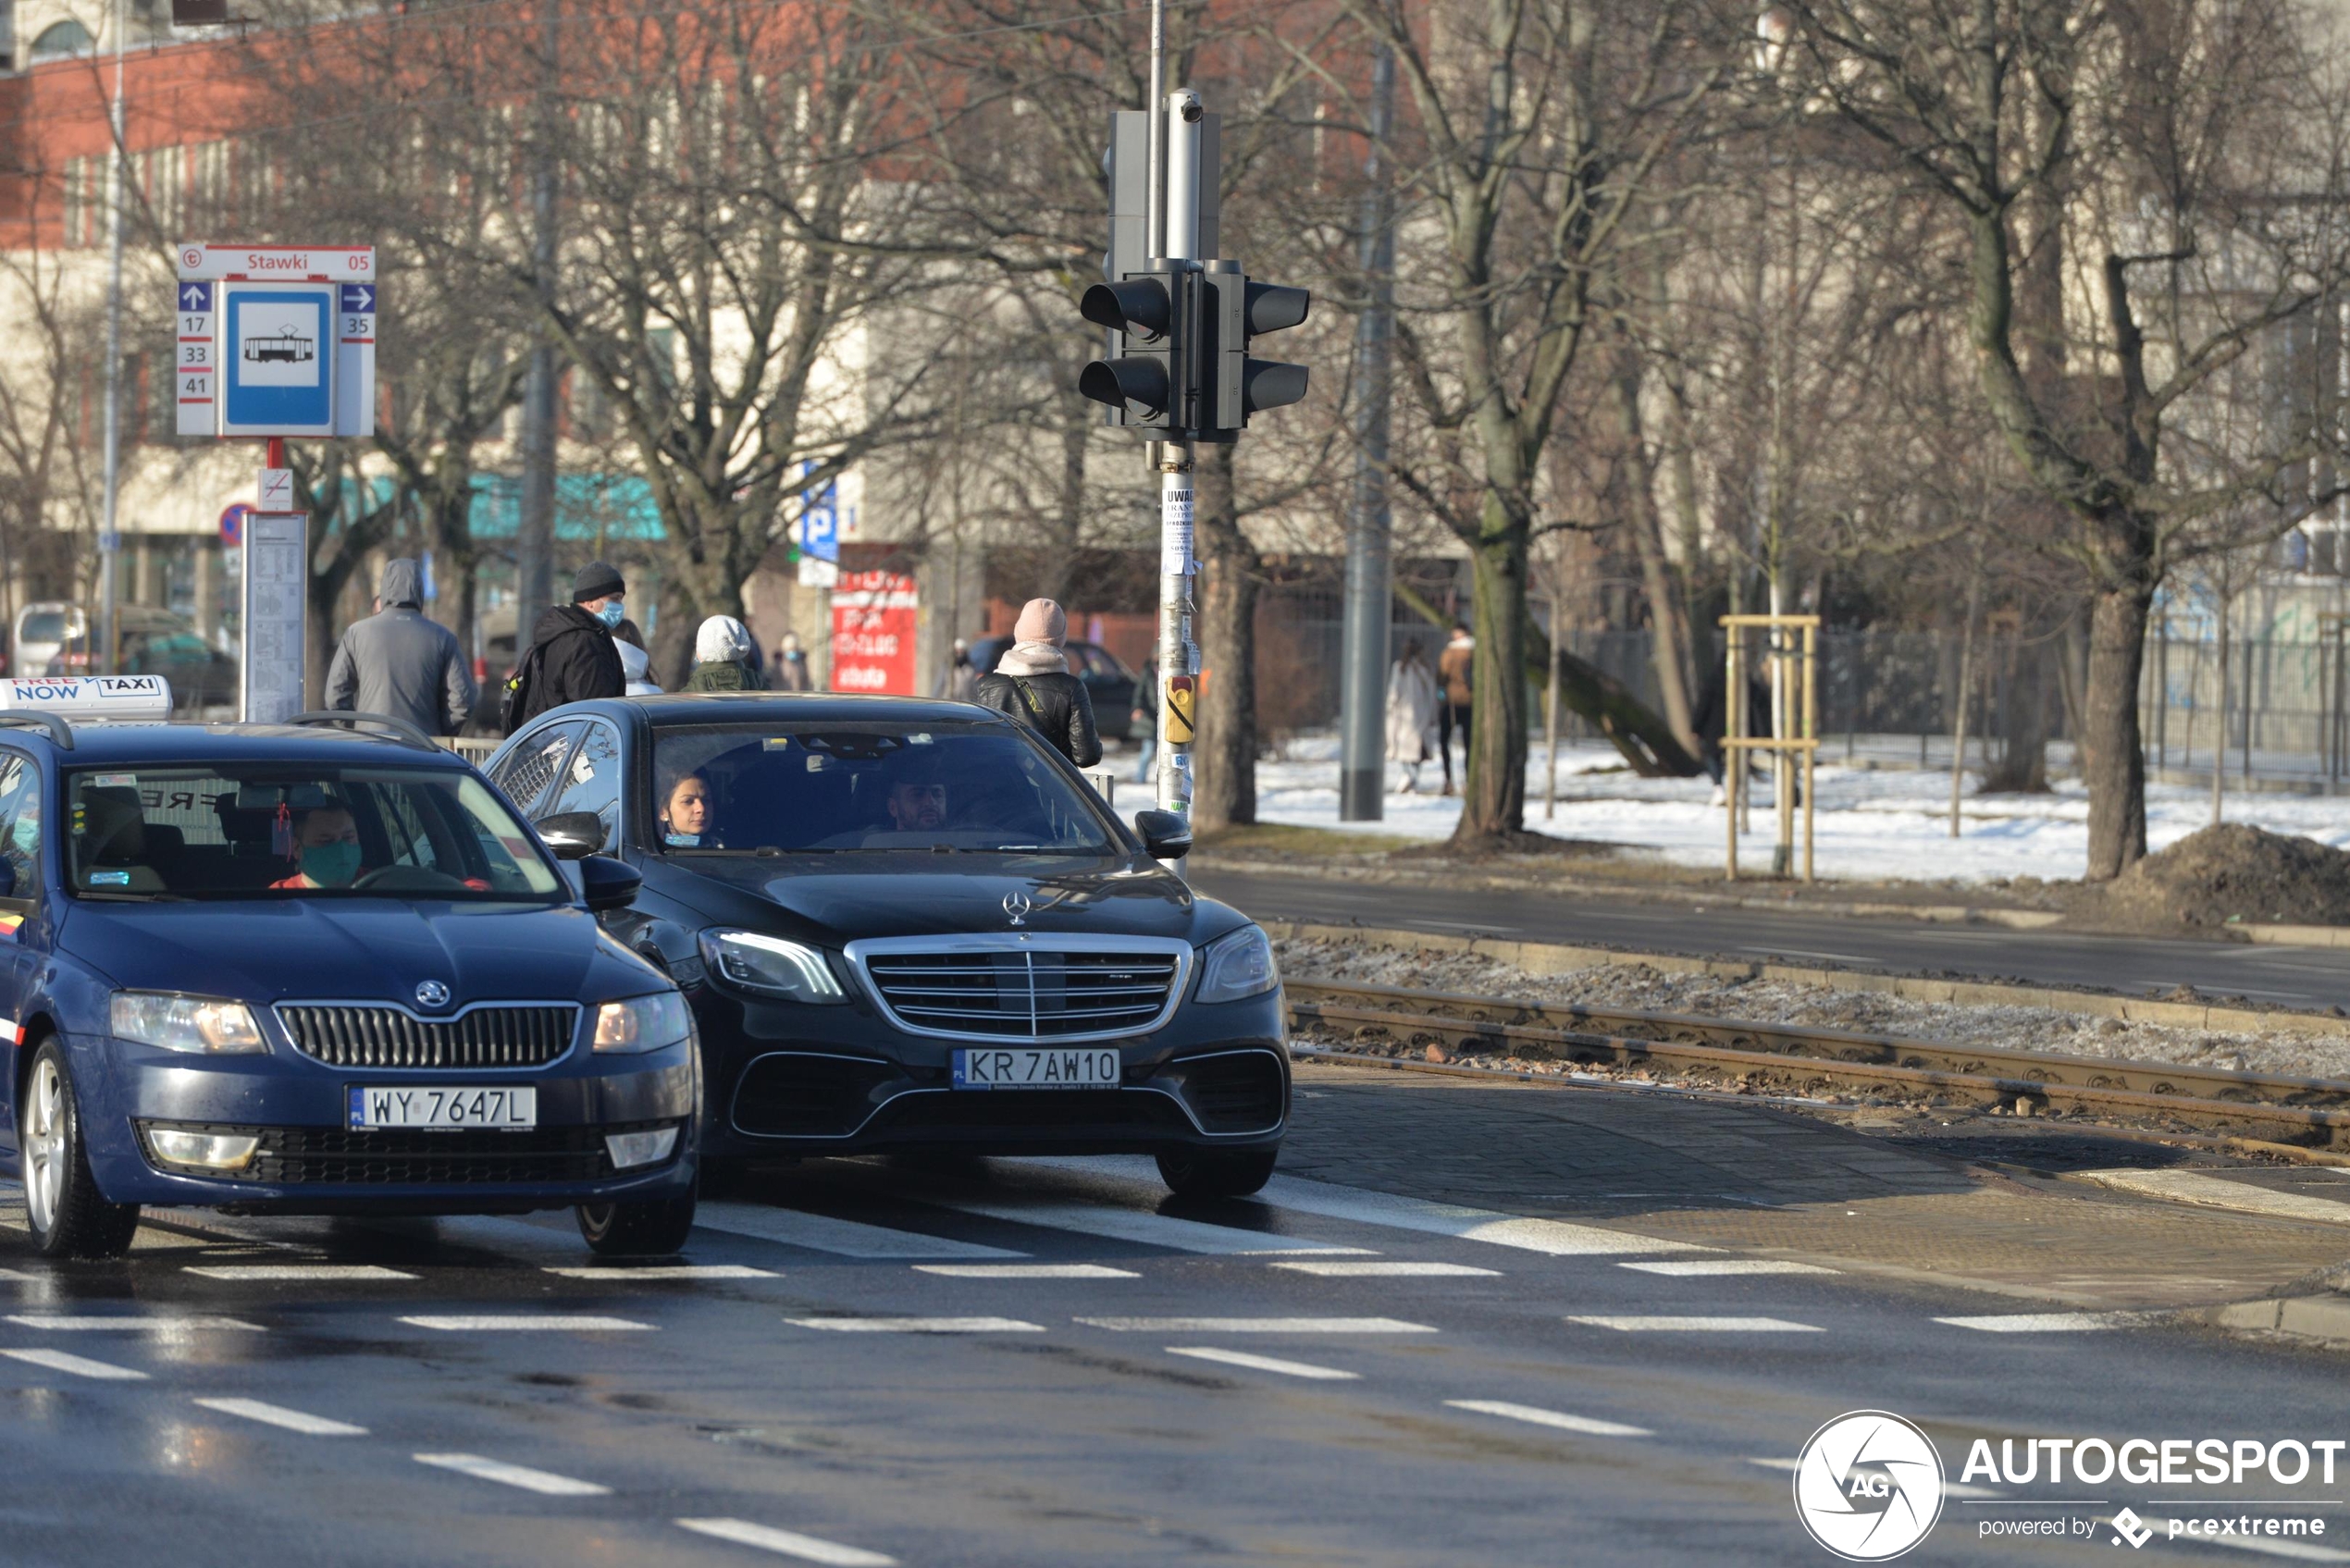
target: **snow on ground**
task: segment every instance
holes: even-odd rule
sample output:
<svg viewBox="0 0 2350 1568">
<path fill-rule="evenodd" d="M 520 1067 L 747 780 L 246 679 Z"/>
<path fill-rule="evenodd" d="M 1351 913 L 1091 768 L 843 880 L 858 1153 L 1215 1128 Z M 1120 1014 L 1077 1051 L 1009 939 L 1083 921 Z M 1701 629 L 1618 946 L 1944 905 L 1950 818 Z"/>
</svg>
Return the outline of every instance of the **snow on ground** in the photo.
<svg viewBox="0 0 2350 1568">
<path fill-rule="evenodd" d="M 1961 806 L 1961 838 L 1948 837 L 1948 773 L 1904 768 L 1864 769 L 1824 759 L 1817 770 L 1816 867 L 1823 879 L 1983 881 L 2028 875 L 2047 879 L 2078 879 L 2085 870 L 2087 802 L 2077 781 L 2060 781 L 2049 796 L 1977 796 L 1972 772 Z M 1653 852 L 1675 863 L 1719 868 L 1725 850 L 1724 813 L 1709 780 L 1641 779 L 1622 769 L 1621 757 L 1602 742 L 1578 742 L 1561 745 L 1555 815 L 1544 815 L 1546 761 L 1539 743 L 1528 772 L 1527 828 L 1556 836 L 1614 843 Z M 1402 770 L 1391 764 L 1384 820 L 1372 824 L 1339 821 L 1337 742 L 1331 737 L 1305 736 L 1292 744 L 1283 759 L 1258 764 L 1258 815 L 1262 821 L 1435 840 L 1449 835 L 1457 821 L 1459 800 L 1435 796 L 1439 774 L 1432 765 L 1421 768 L 1424 794 L 1398 795 Z M 2350 800 L 2287 795 L 2231 793 L 2225 819 L 2350 849 Z M 2148 785 L 2149 847 L 2160 848 L 2209 823 L 2208 790 L 2175 785 Z M 1755 781 L 1750 833 L 1741 838 L 1741 867 L 1767 869 L 1776 826 L 1768 781 Z"/>
</svg>

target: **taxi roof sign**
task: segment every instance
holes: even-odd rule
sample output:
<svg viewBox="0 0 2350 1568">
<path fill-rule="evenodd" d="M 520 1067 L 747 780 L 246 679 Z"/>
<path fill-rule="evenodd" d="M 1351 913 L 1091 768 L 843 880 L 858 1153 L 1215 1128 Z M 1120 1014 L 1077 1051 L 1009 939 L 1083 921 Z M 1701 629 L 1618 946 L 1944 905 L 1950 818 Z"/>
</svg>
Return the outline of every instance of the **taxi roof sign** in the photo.
<svg viewBox="0 0 2350 1568">
<path fill-rule="evenodd" d="M 0 711 L 43 713 L 78 721 L 162 721 L 170 718 L 172 700 L 167 680 L 157 674 L 19 678 L 0 679 Z"/>
</svg>

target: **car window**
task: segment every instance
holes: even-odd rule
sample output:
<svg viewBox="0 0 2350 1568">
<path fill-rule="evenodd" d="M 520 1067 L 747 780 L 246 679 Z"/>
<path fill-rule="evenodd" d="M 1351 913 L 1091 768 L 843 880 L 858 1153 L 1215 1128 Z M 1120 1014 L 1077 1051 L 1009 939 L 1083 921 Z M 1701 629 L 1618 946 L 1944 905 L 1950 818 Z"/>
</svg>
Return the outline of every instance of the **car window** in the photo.
<svg viewBox="0 0 2350 1568">
<path fill-rule="evenodd" d="M 656 733 L 652 811 L 661 843 L 671 852 L 957 850 L 1100 855 L 1117 852 L 1119 841 L 1086 792 L 1020 726 L 950 722 L 830 723 L 812 722 L 665 727 Z"/>
<path fill-rule="evenodd" d="M 0 773 L 0 856 L 15 873 L 13 897 L 27 899 L 38 898 L 41 888 L 39 852 L 43 830 L 41 814 L 42 796 L 39 768 L 25 758 L 11 755 Z"/>
<path fill-rule="evenodd" d="M 518 809 L 527 814 L 551 781 L 583 722 L 575 720 L 557 723 L 536 733 L 497 764 L 489 775 Z"/>
<path fill-rule="evenodd" d="M 118 771 L 75 771 L 66 780 L 67 883 L 79 897 L 200 899 L 357 895 L 417 900 L 560 901 L 563 883 L 516 818 L 476 773 L 450 769 L 349 769 L 258 762 L 251 766 L 147 767 Z"/>
<path fill-rule="evenodd" d="M 533 815 L 543 817 L 574 812 L 593 812 L 603 822 L 607 845 L 614 841 L 621 789 L 620 743 L 616 732 L 608 723 L 589 722 L 580 746 L 565 768 L 557 792 L 546 809 Z"/>
</svg>

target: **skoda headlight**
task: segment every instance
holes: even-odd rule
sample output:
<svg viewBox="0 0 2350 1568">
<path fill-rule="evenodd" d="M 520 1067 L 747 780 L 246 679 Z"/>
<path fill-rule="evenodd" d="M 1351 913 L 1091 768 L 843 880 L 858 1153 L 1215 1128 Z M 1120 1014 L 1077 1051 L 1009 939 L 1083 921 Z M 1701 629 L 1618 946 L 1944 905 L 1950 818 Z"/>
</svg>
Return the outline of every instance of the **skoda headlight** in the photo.
<svg viewBox="0 0 2350 1568">
<path fill-rule="evenodd" d="M 815 1004 L 842 1003 L 847 999 L 822 952 L 813 947 L 783 938 L 750 932 L 724 930 L 704 932 L 699 943 L 708 968 L 728 985 L 758 994 Z"/>
<path fill-rule="evenodd" d="M 658 1050 L 692 1038 L 692 1018 L 684 998 L 674 991 L 603 1003 L 597 1011 L 592 1047 L 595 1052 L 634 1054 Z"/>
<path fill-rule="evenodd" d="M 249 1007 L 241 1002 L 163 993 L 118 992 L 111 998 L 110 1029 L 115 1037 L 186 1054 L 266 1052 L 267 1045 Z"/>
<path fill-rule="evenodd" d="M 1211 944 L 1203 951 L 1203 970 L 1195 999 L 1201 1003 L 1231 1002 L 1261 994 L 1279 986 L 1280 980 L 1278 965 L 1268 937 L 1261 928 L 1250 925 Z"/>
</svg>

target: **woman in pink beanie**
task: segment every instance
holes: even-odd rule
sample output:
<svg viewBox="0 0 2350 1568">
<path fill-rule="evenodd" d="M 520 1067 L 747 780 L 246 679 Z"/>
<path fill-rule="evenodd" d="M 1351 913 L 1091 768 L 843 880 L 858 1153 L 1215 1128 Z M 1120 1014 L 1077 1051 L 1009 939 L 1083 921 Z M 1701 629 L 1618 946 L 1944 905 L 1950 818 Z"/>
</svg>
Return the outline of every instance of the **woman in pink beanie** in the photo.
<svg viewBox="0 0 2350 1568">
<path fill-rule="evenodd" d="M 1099 762 L 1102 753 L 1088 690 L 1069 670 L 1065 650 L 1067 618 L 1062 607 L 1049 599 L 1035 599 L 1024 604 L 1014 628 L 1015 642 L 1004 652 L 995 671 L 979 679 L 975 699 L 1031 724 L 1057 749 L 1081 768 Z"/>
</svg>

